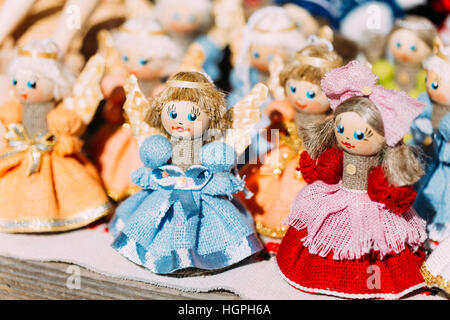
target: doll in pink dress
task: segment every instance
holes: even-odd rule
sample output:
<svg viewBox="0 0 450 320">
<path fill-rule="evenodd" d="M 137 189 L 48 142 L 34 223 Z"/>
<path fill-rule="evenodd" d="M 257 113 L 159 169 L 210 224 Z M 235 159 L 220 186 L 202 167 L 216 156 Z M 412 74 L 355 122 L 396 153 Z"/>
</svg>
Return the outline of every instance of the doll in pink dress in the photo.
<svg viewBox="0 0 450 320">
<path fill-rule="evenodd" d="M 309 184 L 302 189 L 294 200 L 289 217 L 285 221 L 290 226 L 279 248 L 277 262 L 283 278 L 296 288 L 304 292 L 359 299 L 378 298 L 391 299 L 400 297 L 425 286 L 419 270 L 425 258 L 423 243 L 426 238 L 425 223 L 412 208 L 416 195 L 412 185 L 419 180 L 423 173 L 420 163 L 409 148 L 402 140 L 403 135 L 408 131 L 412 121 L 424 109 L 424 104 L 410 97 L 403 92 L 390 90 L 377 85 L 378 78 L 364 65 L 354 60 L 343 67 L 330 71 L 321 82 L 322 88 L 327 96 L 334 111 L 333 117 L 319 124 L 309 124 L 300 129 L 300 135 L 306 150 L 301 155 L 299 162 L 302 175 Z"/>
</svg>

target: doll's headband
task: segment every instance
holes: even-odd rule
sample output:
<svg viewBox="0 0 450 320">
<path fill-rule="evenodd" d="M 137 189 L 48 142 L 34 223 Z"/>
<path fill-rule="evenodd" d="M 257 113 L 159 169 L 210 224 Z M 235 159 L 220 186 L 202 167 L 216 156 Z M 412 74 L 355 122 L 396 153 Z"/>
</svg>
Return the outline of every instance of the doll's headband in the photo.
<svg viewBox="0 0 450 320">
<path fill-rule="evenodd" d="M 412 30 L 428 30 L 433 29 L 434 25 L 430 22 L 425 20 L 423 21 L 415 21 L 403 20 L 399 19 L 394 23 L 400 27 Z"/>
<path fill-rule="evenodd" d="M 34 58 L 39 58 L 57 60 L 58 58 L 58 53 L 56 52 L 43 52 L 35 50 L 25 50 L 21 48 L 21 49 L 18 50 L 18 55 L 20 56 L 24 56 Z"/>
<path fill-rule="evenodd" d="M 123 26 L 119 29 L 123 32 L 133 34 L 138 34 L 140 33 L 150 35 L 165 35 L 167 34 L 166 31 L 162 30 L 149 31 L 141 30 L 134 30 L 126 28 L 126 27 Z"/>
<path fill-rule="evenodd" d="M 210 88 L 213 86 L 212 83 L 200 82 L 187 81 L 177 80 L 168 80 L 166 83 L 168 88 L 182 88 L 197 89 L 201 89 Z"/>
<path fill-rule="evenodd" d="M 275 29 L 263 29 L 257 26 L 255 26 L 253 30 L 262 33 L 281 33 L 290 31 L 298 29 L 296 25 L 292 25 L 290 26 L 285 28 Z"/>
</svg>

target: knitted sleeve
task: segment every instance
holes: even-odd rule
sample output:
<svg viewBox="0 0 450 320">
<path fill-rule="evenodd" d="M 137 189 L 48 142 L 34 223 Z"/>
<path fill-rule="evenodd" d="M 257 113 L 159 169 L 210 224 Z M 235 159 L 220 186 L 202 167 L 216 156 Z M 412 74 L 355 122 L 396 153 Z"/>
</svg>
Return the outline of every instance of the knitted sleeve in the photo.
<svg viewBox="0 0 450 320">
<path fill-rule="evenodd" d="M 317 180 L 321 180 L 328 184 L 335 184 L 339 182 L 342 177 L 343 167 L 343 154 L 341 150 L 333 148 L 326 149 L 316 161 L 311 159 L 306 150 L 301 154 L 299 164 L 299 168 L 302 174 L 303 179 L 308 183 L 312 183 Z"/>
</svg>

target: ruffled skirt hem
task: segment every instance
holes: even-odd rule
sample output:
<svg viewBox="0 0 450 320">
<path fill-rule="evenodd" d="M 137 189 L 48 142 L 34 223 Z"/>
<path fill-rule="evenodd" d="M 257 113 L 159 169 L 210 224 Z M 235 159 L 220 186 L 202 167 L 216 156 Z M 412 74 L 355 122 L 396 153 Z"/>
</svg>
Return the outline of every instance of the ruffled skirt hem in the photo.
<svg viewBox="0 0 450 320">
<path fill-rule="evenodd" d="M 242 239 L 240 242 L 230 246 L 223 250 L 205 254 L 200 254 L 194 249 L 181 248 L 173 250 L 168 254 L 155 255 L 128 237 L 124 233 L 120 233 L 111 245 L 118 252 L 131 261 L 146 268 L 155 273 L 160 274 L 168 274 L 180 270 L 190 268 L 194 268 L 206 270 L 217 270 L 225 268 L 241 261 L 264 249 L 256 234 L 252 234 Z"/>
<path fill-rule="evenodd" d="M 306 229 L 300 230 L 290 227 L 280 246 L 277 256 L 277 262 L 279 270 L 282 276 L 289 284 L 295 288 L 308 293 L 330 295 L 344 298 L 361 299 L 398 299 L 412 292 L 425 287 L 424 280 L 420 272 L 420 268 L 425 259 L 425 254 L 423 248 L 414 253 L 408 246 L 402 253 L 389 255 L 380 260 L 378 253 L 372 252 L 359 259 L 349 260 L 332 260 L 332 253 L 326 258 L 311 254 L 301 241 L 307 234 Z"/>
</svg>

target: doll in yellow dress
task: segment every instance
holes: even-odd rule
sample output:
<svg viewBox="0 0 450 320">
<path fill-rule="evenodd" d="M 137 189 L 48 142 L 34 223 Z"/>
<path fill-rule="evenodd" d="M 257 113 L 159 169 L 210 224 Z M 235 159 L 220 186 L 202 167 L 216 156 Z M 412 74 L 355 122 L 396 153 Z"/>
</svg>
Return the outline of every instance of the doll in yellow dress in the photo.
<svg viewBox="0 0 450 320">
<path fill-rule="evenodd" d="M 297 193 L 305 184 L 297 168 L 300 153 L 304 150 L 298 134 L 298 128 L 306 123 L 321 121 L 325 119 L 330 112 L 330 105 L 320 86 L 320 82 L 326 72 L 338 67 L 343 63 L 341 57 L 333 51 L 333 46 L 328 40 L 320 39 L 314 44 L 308 45 L 291 58 L 279 74 L 278 78 L 280 92 L 271 92 L 277 99 L 268 106 L 267 110 L 272 120 L 271 128 L 280 128 L 278 146 L 267 153 L 262 160 L 262 164 L 248 164 L 241 169 L 241 175 L 245 176 L 248 189 L 254 193 L 254 197 L 249 199 L 241 198 L 244 203 L 254 216 L 257 231 L 262 235 L 274 238 L 282 238 L 286 231 L 281 222 L 288 216 L 292 202 Z M 279 57 L 275 57 L 271 64 L 272 74 L 276 72 L 274 67 Z"/>
<path fill-rule="evenodd" d="M 423 60 L 432 54 L 433 41 L 437 34 L 435 26 L 426 18 L 412 15 L 396 21 L 394 28 L 388 38 L 387 47 L 394 60 L 394 64 L 385 59 L 379 60 L 373 64 L 372 70 L 380 79 L 379 84 L 387 88 L 399 90 L 407 92 L 411 96 L 415 98 L 421 93 L 425 91 L 425 79 L 426 73 L 422 66 Z"/>
<path fill-rule="evenodd" d="M 62 231 L 82 227 L 108 214 L 111 207 L 95 168 L 81 153 L 82 143 L 80 136 L 92 117 L 99 102 L 102 98 L 99 84 L 104 68 L 104 60 L 98 56 L 92 57 L 75 83 L 73 75 L 62 65 L 57 45 L 50 40 L 35 40 L 18 50 L 16 57 L 10 62 L 9 73 L 16 99 L 0 106 L 0 120 L 6 128 L 7 147 L 0 152 L 0 231 L 20 233 Z M 63 98 L 63 103 L 58 105 Z"/>
</svg>

